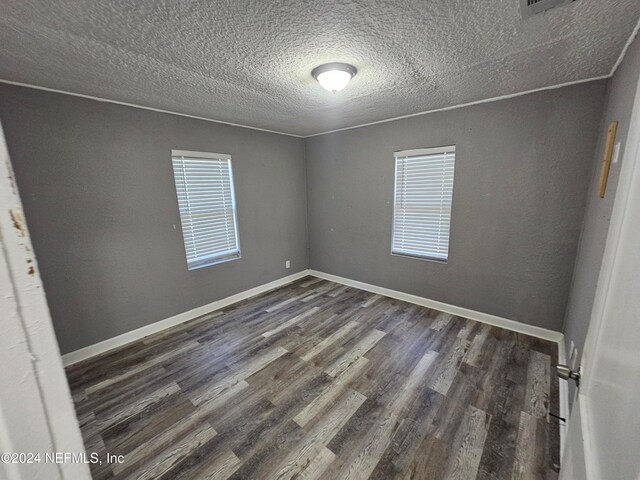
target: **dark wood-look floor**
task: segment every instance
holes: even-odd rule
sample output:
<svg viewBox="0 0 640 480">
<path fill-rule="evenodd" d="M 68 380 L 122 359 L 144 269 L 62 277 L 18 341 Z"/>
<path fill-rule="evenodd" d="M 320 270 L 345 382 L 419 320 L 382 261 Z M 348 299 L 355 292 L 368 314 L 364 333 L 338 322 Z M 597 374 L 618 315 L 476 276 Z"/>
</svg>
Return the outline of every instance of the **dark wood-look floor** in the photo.
<svg viewBox="0 0 640 480">
<path fill-rule="evenodd" d="M 546 421 L 547 409 L 558 412 L 558 389 L 550 374 L 557 361 L 555 344 L 363 291 L 308 277 L 288 286 L 269 292 L 68 368 L 67 372 L 88 453 L 124 455 L 124 464 L 92 464 L 93 478 L 188 479 L 319 479 L 556 479 L 559 460 L 559 433 L 557 424 Z"/>
</svg>

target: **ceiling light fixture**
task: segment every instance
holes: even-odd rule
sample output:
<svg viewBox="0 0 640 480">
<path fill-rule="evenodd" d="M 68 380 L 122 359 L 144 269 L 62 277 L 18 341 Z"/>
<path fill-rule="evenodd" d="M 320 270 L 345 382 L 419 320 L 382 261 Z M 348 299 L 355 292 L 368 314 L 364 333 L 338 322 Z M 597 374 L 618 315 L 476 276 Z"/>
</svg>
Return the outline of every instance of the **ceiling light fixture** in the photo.
<svg viewBox="0 0 640 480">
<path fill-rule="evenodd" d="M 337 93 L 346 87 L 349 82 L 357 73 L 357 69 L 350 64 L 333 62 L 333 63 L 324 64 L 314 68 L 311 73 L 323 88 L 333 93 Z"/>
</svg>

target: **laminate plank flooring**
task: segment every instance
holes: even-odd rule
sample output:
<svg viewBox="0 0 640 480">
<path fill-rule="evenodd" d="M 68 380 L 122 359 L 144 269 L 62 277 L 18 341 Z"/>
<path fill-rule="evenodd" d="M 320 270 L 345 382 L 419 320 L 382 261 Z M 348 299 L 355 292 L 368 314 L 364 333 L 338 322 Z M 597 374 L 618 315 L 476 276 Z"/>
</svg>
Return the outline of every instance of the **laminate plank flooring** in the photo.
<svg viewBox="0 0 640 480">
<path fill-rule="evenodd" d="M 94 479 L 427 479 L 431 480 L 558 479 L 559 427 L 547 418 L 547 411 L 558 413 L 558 388 L 550 373 L 557 362 L 556 344 L 441 312 L 315 278 L 308 277 L 66 368 L 87 452 L 97 453 L 104 462 L 90 465 Z M 124 463 L 106 463 L 105 454 L 124 456 Z"/>
</svg>

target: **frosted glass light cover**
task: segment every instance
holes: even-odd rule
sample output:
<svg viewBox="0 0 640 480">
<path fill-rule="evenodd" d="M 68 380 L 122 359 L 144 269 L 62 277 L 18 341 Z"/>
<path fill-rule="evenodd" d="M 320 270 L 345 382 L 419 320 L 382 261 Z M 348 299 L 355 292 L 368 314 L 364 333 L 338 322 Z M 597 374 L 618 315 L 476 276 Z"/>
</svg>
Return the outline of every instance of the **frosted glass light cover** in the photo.
<svg viewBox="0 0 640 480">
<path fill-rule="evenodd" d="M 325 89 L 331 92 L 336 93 L 340 91 L 346 87 L 352 77 L 351 73 L 339 70 L 328 70 L 330 71 L 323 72 L 317 75 L 317 79 L 321 86 Z"/>
</svg>

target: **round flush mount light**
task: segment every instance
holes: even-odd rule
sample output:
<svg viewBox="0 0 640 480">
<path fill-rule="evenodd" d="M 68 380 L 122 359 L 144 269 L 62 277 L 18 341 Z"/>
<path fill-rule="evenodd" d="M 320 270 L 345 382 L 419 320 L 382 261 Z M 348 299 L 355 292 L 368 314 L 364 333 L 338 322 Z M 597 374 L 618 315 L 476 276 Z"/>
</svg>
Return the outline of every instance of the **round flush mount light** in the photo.
<svg viewBox="0 0 640 480">
<path fill-rule="evenodd" d="M 349 82 L 357 73 L 357 69 L 350 64 L 334 62 L 318 66 L 312 70 L 311 74 L 319 83 L 323 88 L 333 93 L 337 93 L 346 87 Z"/>
</svg>

